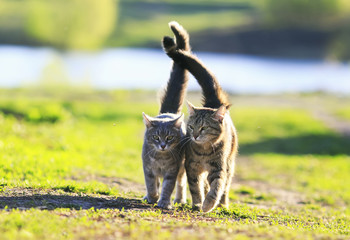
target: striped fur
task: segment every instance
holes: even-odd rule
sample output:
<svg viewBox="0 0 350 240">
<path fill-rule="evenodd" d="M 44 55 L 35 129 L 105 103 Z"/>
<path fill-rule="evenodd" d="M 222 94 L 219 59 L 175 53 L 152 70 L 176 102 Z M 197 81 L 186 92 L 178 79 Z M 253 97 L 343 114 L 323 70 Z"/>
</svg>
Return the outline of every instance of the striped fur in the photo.
<svg viewBox="0 0 350 240">
<path fill-rule="evenodd" d="M 188 105 L 189 115 L 187 126 L 187 136 L 190 140 L 186 147 L 185 156 L 186 157 L 185 166 L 190 190 L 192 197 L 192 203 L 194 208 L 202 209 L 205 212 L 209 212 L 217 206 L 227 207 L 229 201 L 228 197 L 231 183 L 234 173 L 235 159 L 238 147 L 238 140 L 236 131 L 229 114 L 228 109 L 230 105 L 226 94 L 221 88 L 213 73 L 194 55 L 189 51 L 174 48 L 175 41 L 169 37 L 163 37 L 163 47 L 168 56 L 177 64 L 187 70 L 195 77 L 202 89 L 203 101 L 203 107 L 195 107 L 189 103 Z"/>
<path fill-rule="evenodd" d="M 188 79 L 188 72 L 177 64 L 173 63 L 172 69 L 169 80 L 161 101 L 160 114 L 156 117 L 151 117 L 144 114 L 143 115 L 146 128 L 142 153 L 143 165 L 147 194 L 144 199 L 150 203 L 157 203 L 158 207 L 167 208 L 171 207 L 170 199 L 176 183 L 175 203 L 186 203 L 186 176 L 184 166 L 184 145 L 186 130 L 183 120 L 183 115 L 180 115 Z M 184 50 L 189 50 L 189 38 L 187 32 L 178 24 L 172 21 L 169 25 L 175 35 L 177 43 L 173 48 Z M 159 200 L 160 182 L 161 177 L 163 180 L 161 195 Z"/>
</svg>

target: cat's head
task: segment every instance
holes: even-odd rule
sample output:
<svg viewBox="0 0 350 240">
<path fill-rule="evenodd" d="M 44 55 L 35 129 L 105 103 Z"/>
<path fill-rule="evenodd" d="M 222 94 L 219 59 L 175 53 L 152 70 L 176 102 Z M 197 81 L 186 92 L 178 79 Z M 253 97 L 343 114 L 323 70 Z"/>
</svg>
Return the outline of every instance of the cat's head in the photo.
<svg viewBox="0 0 350 240">
<path fill-rule="evenodd" d="M 184 116 L 183 114 L 179 115 L 171 114 L 162 114 L 156 117 L 151 117 L 143 113 L 143 117 L 146 128 L 145 139 L 149 145 L 153 147 L 153 149 L 158 151 L 163 152 L 174 149 L 175 147 L 179 146 L 182 138 L 184 129 L 183 128 L 183 122 Z"/>
<path fill-rule="evenodd" d="M 228 107 L 223 105 L 218 109 L 202 107 L 194 107 L 191 103 L 187 102 L 188 107 L 189 117 L 187 125 L 187 132 L 192 141 L 199 144 L 209 142 L 215 142 L 223 133 L 225 131 L 223 122 L 225 117 L 226 112 Z"/>
</svg>

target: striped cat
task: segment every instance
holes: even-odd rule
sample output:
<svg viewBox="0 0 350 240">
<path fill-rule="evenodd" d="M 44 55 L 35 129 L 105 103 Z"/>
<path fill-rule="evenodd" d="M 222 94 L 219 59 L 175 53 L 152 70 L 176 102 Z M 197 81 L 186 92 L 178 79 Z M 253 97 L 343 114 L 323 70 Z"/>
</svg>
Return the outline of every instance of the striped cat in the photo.
<svg viewBox="0 0 350 240">
<path fill-rule="evenodd" d="M 186 129 L 181 111 L 188 79 L 188 72 L 173 62 L 171 75 L 161 101 L 160 114 L 155 117 L 151 117 L 143 113 L 144 122 L 146 126 L 142 153 L 143 165 L 147 194 L 144 198 L 148 203 L 157 203 L 158 207 L 169 209 L 171 206 L 170 199 L 176 183 L 177 183 L 175 198 L 174 203 L 186 203 L 186 175 L 184 165 L 184 144 L 186 136 Z M 175 35 L 176 41 L 174 48 L 189 51 L 189 38 L 187 33 L 176 21 L 169 24 Z M 160 178 L 163 178 L 161 195 L 159 200 L 160 182 Z"/>
<path fill-rule="evenodd" d="M 213 73 L 195 56 L 189 51 L 176 48 L 174 40 L 169 37 L 163 37 L 163 47 L 168 56 L 177 64 L 187 70 L 195 77 L 202 89 L 203 101 L 203 107 L 195 107 L 188 102 L 189 119 L 187 125 L 187 135 L 191 140 L 186 146 L 185 156 L 186 158 L 185 166 L 190 190 L 192 197 L 192 202 L 193 208 L 208 212 L 218 206 L 227 207 L 229 202 L 229 192 L 232 179 L 234 173 L 235 159 L 238 147 L 238 140 L 236 130 L 230 117 L 228 109 L 230 105 L 227 96 L 220 86 Z"/>
</svg>

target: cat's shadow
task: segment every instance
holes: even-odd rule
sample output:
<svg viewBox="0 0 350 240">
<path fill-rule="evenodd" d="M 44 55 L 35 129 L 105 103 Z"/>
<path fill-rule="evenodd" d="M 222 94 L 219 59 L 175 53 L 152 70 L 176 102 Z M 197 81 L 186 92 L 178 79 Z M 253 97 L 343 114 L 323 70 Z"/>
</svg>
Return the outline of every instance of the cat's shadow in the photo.
<svg viewBox="0 0 350 240">
<path fill-rule="evenodd" d="M 0 196 L 0 209 L 19 209 L 24 210 L 33 208 L 45 210 L 53 210 L 59 208 L 67 208 L 79 210 L 82 209 L 113 209 L 126 210 L 130 209 L 137 210 L 144 210 L 153 208 L 151 205 L 143 203 L 142 201 L 138 199 L 119 197 L 115 198 L 109 197 L 110 198 L 87 196 L 56 195 L 46 194 L 32 194 L 34 195 L 10 196 Z"/>
</svg>

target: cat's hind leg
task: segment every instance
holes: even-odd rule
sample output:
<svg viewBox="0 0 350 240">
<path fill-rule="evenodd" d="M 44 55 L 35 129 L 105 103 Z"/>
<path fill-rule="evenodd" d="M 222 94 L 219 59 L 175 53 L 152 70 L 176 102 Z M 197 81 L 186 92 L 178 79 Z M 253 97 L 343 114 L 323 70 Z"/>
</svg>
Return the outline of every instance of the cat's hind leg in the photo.
<svg viewBox="0 0 350 240">
<path fill-rule="evenodd" d="M 229 193 L 231 186 L 233 175 L 234 175 L 232 170 L 228 174 L 227 179 L 225 185 L 224 193 L 223 194 L 220 200 L 219 208 L 220 207 L 228 208 L 229 202 Z"/>
<path fill-rule="evenodd" d="M 187 178 L 191 195 L 192 199 L 192 208 L 195 210 L 201 210 L 203 201 L 205 196 L 204 193 L 203 180 L 203 175 L 200 168 L 199 170 L 197 164 L 192 163 L 192 164 L 188 161 L 185 166 L 186 166 L 186 170 Z"/>
<path fill-rule="evenodd" d="M 210 189 L 210 186 L 208 181 L 205 177 L 204 182 L 204 195 L 206 196 L 208 193 Z"/>
<path fill-rule="evenodd" d="M 233 179 L 235 166 L 234 158 L 230 158 L 228 161 L 227 175 L 227 179 L 226 179 L 224 192 L 220 200 L 219 208 L 220 207 L 228 208 L 229 202 L 229 192 L 231 188 L 231 184 Z"/>
<path fill-rule="evenodd" d="M 187 183 L 186 178 L 187 180 L 185 169 L 183 165 L 180 168 L 177 178 L 176 187 L 176 191 L 174 203 L 182 204 L 186 204 L 186 185 Z"/>
</svg>

